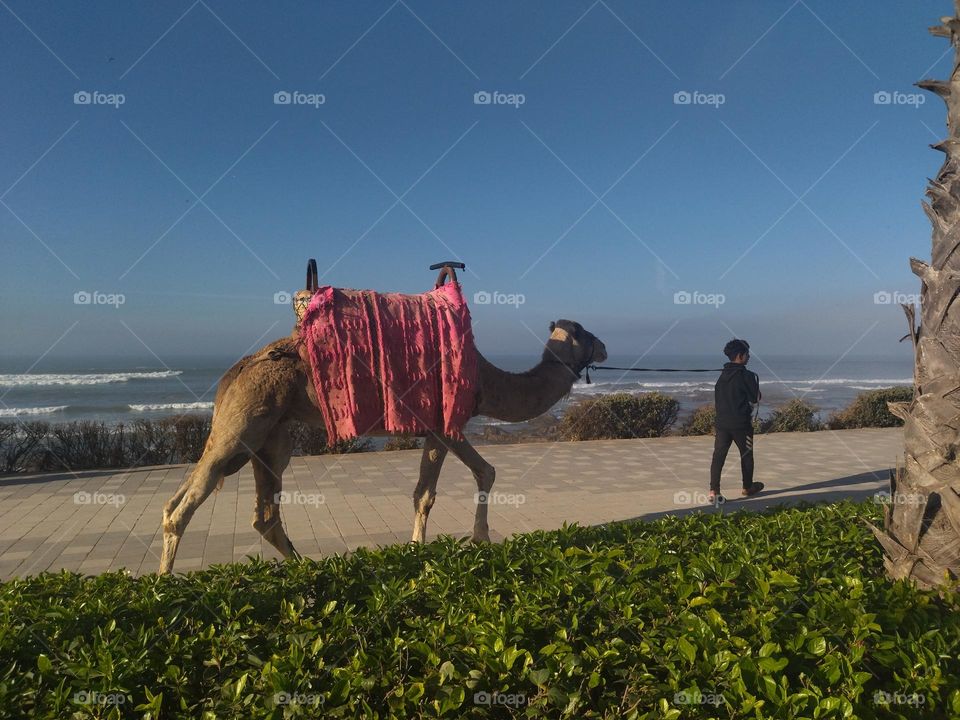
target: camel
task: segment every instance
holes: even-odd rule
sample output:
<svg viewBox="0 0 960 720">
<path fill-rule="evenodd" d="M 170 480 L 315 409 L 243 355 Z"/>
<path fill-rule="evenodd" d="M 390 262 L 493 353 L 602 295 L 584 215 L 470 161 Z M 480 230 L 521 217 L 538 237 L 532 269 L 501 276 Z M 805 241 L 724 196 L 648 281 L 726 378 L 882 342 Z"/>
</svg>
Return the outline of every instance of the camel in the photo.
<svg viewBox="0 0 960 720">
<path fill-rule="evenodd" d="M 299 557 L 282 526 L 279 501 L 282 475 L 289 462 L 293 448 L 288 426 L 295 421 L 324 426 L 309 366 L 291 348 L 299 338 L 296 328 L 290 336 L 274 342 L 233 365 L 221 379 L 215 399 L 212 427 L 202 455 L 192 472 L 166 504 L 163 511 L 163 545 L 159 573 L 171 573 L 180 539 L 193 514 L 225 477 L 239 471 L 249 460 L 253 465 L 256 493 L 253 527 L 286 558 Z M 523 373 L 504 372 L 479 355 L 479 381 L 474 414 L 511 422 L 525 421 L 541 415 L 570 392 L 573 383 L 587 366 L 607 360 L 605 345 L 578 323 L 562 319 L 550 324 L 550 335 L 539 364 Z M 473 472 L 479 491 L 472 536 L 473 542 L 489 542 L 487 503 L 482 500 L 495 483 L 495 470 L 466 439 L 454 439 L 433 433 L 425 435 L 419 478 L 412 497 L 415 512 L 412 542 L 424 543 L 428 516 L 435 501 L 437 481 L 445 458 L 449 450 Z"/>
</svg>

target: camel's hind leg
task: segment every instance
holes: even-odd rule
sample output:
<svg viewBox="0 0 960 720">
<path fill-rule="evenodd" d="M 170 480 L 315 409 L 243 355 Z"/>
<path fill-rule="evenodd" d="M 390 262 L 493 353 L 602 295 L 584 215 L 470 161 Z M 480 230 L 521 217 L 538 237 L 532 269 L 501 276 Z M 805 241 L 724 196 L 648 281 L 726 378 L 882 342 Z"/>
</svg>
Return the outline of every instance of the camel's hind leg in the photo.
<svg viewBox="0 0 960 720">
<path fill-rule="evenodd" d="M 205 451 L 189 478 L 166 504 L 163 513 L 163 545 L 159 573 L 168 573 L 172 571 L 177 550 L 184 531 L 197 508 L 201 505 L 220 482 L 225 474 L 225 467 L 232 457 L 215 456 Z"/>
<path fill-rule="evenodd" d="M 218 430 L 215 416 L 214 426 L 208 439 L 202 456 L 190 476 L 165 505 L 163 513 L 163 545 L 159 573 L 172 572 L 178 545 L 185 529 L 196 510 L 220 483 L 224 476 L 237 472 L 247 461 L 255 450 L 262 445 L 264 436 L 269 432 L 272 422 L 262 418 L 252 419 L 240 434 L 234 431 L 225 436 Z"/>
<path fill-rule="evenodd" d="M 293 442 L 287 425 L 280 425 L 271 432 L 264 445 L 252 459 L 256 488 L 256 507 L 252 526 L 287 559 L 292 556 L 300 557 L 290 541 L 284 530 L 280 513 L 280 498 L 282 474 L 289 463 L 293 447 Z"/>
<path fill-rule="evenodd" d="M 449 448 L 471 471 L 477 483 L 478 491 L 476 498 L 476 510 L 472 541 L 478 543 L 490 541 L 488 522 L 488 510 L 489 494 L 494 484 L 496 475 L 495 468 L 486 461 L 467 440 L 448 440 Z"/>
</svg>

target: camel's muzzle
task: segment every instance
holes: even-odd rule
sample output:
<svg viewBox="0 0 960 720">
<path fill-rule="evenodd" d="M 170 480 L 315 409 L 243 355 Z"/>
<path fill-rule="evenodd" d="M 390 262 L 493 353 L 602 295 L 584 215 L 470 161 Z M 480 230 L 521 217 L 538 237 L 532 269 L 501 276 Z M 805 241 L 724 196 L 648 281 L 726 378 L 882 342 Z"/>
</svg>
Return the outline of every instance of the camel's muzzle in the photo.
<svg viewBox="0 0 960 720">
<path fill-rule="evenodd" d="M 591 364 L 598 364 L 607 360 L 608 356 L 604 343 L 598 339 L 595 339 L 594 343 L 593 352 L 591 358 Z"/>
</svg>

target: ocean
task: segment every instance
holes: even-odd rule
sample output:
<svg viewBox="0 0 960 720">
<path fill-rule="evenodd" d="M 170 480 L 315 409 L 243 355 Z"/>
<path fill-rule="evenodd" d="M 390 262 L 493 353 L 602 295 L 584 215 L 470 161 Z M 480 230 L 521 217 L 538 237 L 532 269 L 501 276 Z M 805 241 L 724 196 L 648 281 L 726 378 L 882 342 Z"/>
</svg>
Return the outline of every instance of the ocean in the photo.
<svg viewBox="0 0 960 720">
<path fill-rule="evenodd" d="M 0 420 L 42 420 L 46 421 L 101 420 L 110 423 L 129 423 L 139 419 L 155 419 L 189 413 L 211 413 L 218 380 L 236 358 L 164 358 L 165 365 L 154 358 L 45 359 L 30 369 L 31 360 L 0 359 Z M 762 395 L 761 417 L 790 398 L 801 397 L 820 407 L 822 417 L 849 404 L 862 391 L 912 383 L 912 366 L 910 358 L 887 359 L 811 357 L 752 357 L 749 367 L 760 375 Z M 558 417 L 571 402 L 605 393 L 662 391 L 679 400 L 682 414 L 711 401 L 717 373 L 596 371 L 591 373 L 592 385 L 583 379 L 575 384 L 569 397 L 550 411 Z M 637 362 L 635 357 L 610 357 L 605 365 L 662 368 L 720 368 L 722 357 L 650 355 Z M 523 371 L 535 363 L 529 358 L 489 356 L 491 362 L 509 371 Z M 484 418 L 474 418 L 472 426 L 503 425 L 506 430 L 521 430 L 524 423 L 505 423 Z"/>
</svg>

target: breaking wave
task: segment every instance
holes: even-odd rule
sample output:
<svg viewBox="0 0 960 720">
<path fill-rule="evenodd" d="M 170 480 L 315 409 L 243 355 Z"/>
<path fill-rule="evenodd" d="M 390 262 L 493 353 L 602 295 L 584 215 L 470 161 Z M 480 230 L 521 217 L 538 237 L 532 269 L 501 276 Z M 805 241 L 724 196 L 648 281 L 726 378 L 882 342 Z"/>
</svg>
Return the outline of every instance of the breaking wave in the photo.
<svg viewBox="0 0 960 720">
<path fill-rule="evenodd" d="M 72 386 L 97 385 L 142 380 L 166 379 L 180 375 L 183 371 L 175 370 L 164 371 L 70 374 L 43 373 L 37 374 L 22 373 L 18 374 L 0 374 L 0 387 L 55 386 Z"/>
<path fill-rule="evenodd" d="M 214 402 L 188 402 L 184 403 L 168 403 L 146 404 L 132 404 L 128 405 L 129 409 L 136 412 L 142 412 L 166 410 L 212 410 L 214 406 Z"/>
<path fill-rule="evenodd" d="M 16 408 L 0 408 L 0 417 L 13 417 L 25 415 L 40 415 L 61 412 L 69 406 L 64 405 L 62 406 L 32 407 Z"/>
</svg>

